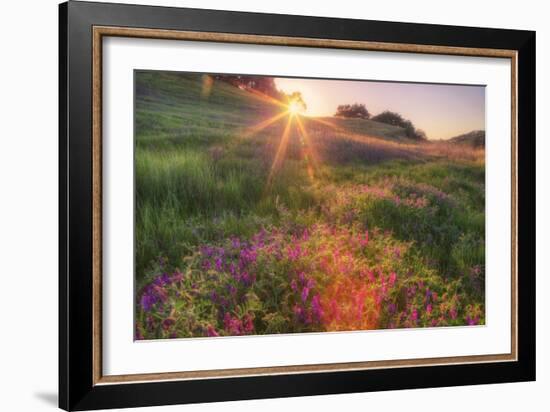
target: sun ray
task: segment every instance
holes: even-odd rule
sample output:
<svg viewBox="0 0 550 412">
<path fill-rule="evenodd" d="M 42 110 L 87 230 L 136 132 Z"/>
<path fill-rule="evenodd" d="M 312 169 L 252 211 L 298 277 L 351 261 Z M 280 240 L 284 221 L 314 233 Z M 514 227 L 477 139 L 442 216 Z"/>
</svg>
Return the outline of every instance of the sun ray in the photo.
<svg viewBox="0 0 550 412">
<path fill-rule="evenodd" d="M 319 160 L 315 147 L 308 132 L 303 123 L 300 116 L 296 116 L 296 121 L 300 132 L 308 148 L 308 153 L 312 160 L 313 166 L 317 168 Z"/>
<path fill-rule="evenodd" d="M 288 114 L 288 113 L 283 111 L 251 127 L 245 132 L 244 137 L 249 137 L 252 135 L 257 133 L 276 122 L 277 121 Z"/>
<path fill-rule="evenodd" d="M 259 91 L 251 88 L 247 88 L 246 91 L 250 93 L 254 97 L 264 102 L 270 103 L 286 109 L 288 109 L 288 105 L 281 101 L 273 97 Z"/>
<path fill-rule="evenodd" d="M 285 153 L 287 148 L 291 129 L 292 121 L 295 116 L 289 115 L 288 120 L 280 140 L 278 148 L 273 161 L 267 181 L 268 187 L 271 185 L 273 177 L 278 170 L 281 165 Z"/>
<path fill-rule="evenodd" d="M 318 155 L 311 139 L 300 117 L 301 116 L 296 116 L 296 121 L 298 128 L 306 147 L 305 154 L 305 159 L 307 163 L 307 172 L 309 177 L 313 182 L 315 179 L 315 174 L 319 167 Z"/>
<path fill-rule="evenodd" d="M 317 117 L 310 117 L 309 119 L 324 125 L 334 129 L 345 131 L 344 128 L 341 127 L 331 122 L 321 118 Z"/>
<path fill-rule="evenodd" d="M 381 139 L 370 135 L 359 133 L 354 132 L 347 129 L 346 128 L 321 118 L 310 117 L 308 119 L 329 127 L 339 134 L 343 135 L 343 138 L 360 143 L 365 144 L 371 144 L 377 146 L 391 147 L 398 148 L 402 150 L 409 149 L 417 145 L 409 145 L 405 143 L 386 140 Z"/>
</svg>

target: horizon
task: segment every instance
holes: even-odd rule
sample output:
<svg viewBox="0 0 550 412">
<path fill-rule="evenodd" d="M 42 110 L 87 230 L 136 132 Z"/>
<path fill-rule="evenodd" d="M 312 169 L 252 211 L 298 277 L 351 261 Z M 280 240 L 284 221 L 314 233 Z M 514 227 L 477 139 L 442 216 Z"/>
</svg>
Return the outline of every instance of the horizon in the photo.
<svg viewBox="0 0 550 412">
<path fill-rule="evenodd" d="M 474 131 L 485 130 L 485 86 L 395 82 L 360 80 L 341 80 L 274 77 L 276 87 L 286 94 L 300 91 L 307 107 L 303 114 L 312 117 L 333 117 L 338 105 L 355 103 L 364 104 L 372 117 L 386 110 L 399 113 L 414 124 L 415 128 L 424 130 L 429 140 L 445 140 Z"/>
</svg>

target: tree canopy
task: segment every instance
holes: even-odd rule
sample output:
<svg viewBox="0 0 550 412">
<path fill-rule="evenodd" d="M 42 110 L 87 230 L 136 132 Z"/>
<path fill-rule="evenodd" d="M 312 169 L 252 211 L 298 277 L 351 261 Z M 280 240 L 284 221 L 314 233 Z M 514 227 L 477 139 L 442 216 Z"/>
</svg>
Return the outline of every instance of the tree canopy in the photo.
<svg viewBox="0 0 550 412">
<path fill-rule="evenodd" d="M 424 131 L 415 128 L 413 124 L 410 120 L 404 118 L 398 113 L 387 110 L 371 118 L 371 120 L 395 126 L 405 129 L 405 134 L 408 138 L 416 140 L 426 140 L 427 137 Z"/>
<path fill-rule="evenodd" d="M 364 104 L 355 103 L 353 104 L 349 104 L 339 105 L 335 114 L 336 117 L 355 118 L 368 119 L 370 118 L 370 114 Z"/>
</svg>

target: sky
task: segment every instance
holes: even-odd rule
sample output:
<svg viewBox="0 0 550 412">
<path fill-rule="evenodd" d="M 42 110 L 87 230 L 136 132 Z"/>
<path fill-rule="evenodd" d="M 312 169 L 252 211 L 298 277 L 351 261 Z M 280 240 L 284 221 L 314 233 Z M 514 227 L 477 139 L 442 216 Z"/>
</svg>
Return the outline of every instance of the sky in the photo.
<svg viewBox="0 0 550 412">
<path fill-rule="evenodd" d="M 305 114 L 309 116 L 332 116 L 336 111 L 336 107 L 341 104 L 364 103 L 372 117 L 385 110 L 397 112 L 414 123 L 416 128 L 424 130 L 429 139 L 446 139 L 475 130 L 485 130 L 485 86 L 447 85 L 387 82 L 307 79 L 276 78 L 275 82 L 278 88 L 286 93 L 300 91 L 307 106 Z"/>
</svg>

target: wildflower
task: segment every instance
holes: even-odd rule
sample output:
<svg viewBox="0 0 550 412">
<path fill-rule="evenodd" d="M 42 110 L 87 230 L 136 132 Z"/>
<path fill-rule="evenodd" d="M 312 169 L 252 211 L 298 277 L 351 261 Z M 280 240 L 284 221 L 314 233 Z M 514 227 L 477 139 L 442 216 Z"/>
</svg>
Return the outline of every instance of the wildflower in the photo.
<svg viewBox="0 0 550 412">
<path fill-rule="evenodd" d="M 389 276 L 388 282 L 389 282 L 390 287 L 393 287 L 395 285 L 397 278 L 397 274 L 395 272 L 391 272 Z"/>
<path fill-rule="evenodd" d="M 166 302 L 166 301 L 168 298 L 168 292 L 163 287 L 155 285 L 154 287 L 153 285 L 153 292 L 156 296 L 161 302 Z"/>
<path fill-rule="evenodd" d="M 456 319 L 458 314 L 457 311 L 456 307 L 453 306 L 450 311 L 450 315 L 453 320 Z"/>
<path fill-rule="evenodd" d="M 162 275 L 158 276 L 153 280 L 153 284 L 160 287 L 165 286 L 165 285 L 170 283 L 170 279 L 167 273 L 163 273 Z"/>
<path fill-rule="evenodd" d="M 166 331 L 170 329 L 175 323 L 175 319 L 171 318 L 167 318 L 163 320 L 162 324 L 162 328 Z"/>
<path fill-rule="evenodd" d="M 295 247 L 290 247 L 287 249 L 287 253 L 289 260 L 294 261 L 292 260 L 296 260 L 300 257 L 301 253 L 301 249 L 300 245 L 296 245 Z"/>
<path fill-rule="evenodd" d="M 237 290 L 234 285 L 230 284 L 229 285 L 228 283 L 227 288 L 231 296 L 235 296 L 237 291 Z"/>
<path fill-rule="evenodd" d="M 301 298 L 303 302 L 306 302 L 307 299 L 309 294 L 310 289 L 306 286 L 303 287 L 301 294 Z"/>
<path fill-rule="evenodd" d="M 253 317 L 251 315 L 247 314 L 246 314 L 243 319 L 243 324 L 242 322 L 243 330 L 246 333 L 250 333 L 254 331 Z"/>
<path fill-rule="evenodd" d="M 148 290 L 142 294 L 140 302 L 141 307 L 143 311 L 148 312 L 151 310 L 154 305 L 158 302 L 158 298 Z"/>
<path fill-rule="evenodd" d="M 415 322 L 418 320 L 418 312 L 416 308 L 414 308 L 411 313 L 411 319 L 414 323 Z"/>
<path fill-rule="evenodd" d="M 303 318 L 304 311 L 302 307 L 296 304 L 295 306 L 294 304 L 293 311 L 294 315 L 300 320 L 304 319 Z"/>
<path fill-rule="evenodd" d="M 215 250 L 213 247 L 209 246 L 203 246 L 201 249 L 201 254 L 207 257 L 211 257 L 214 255 L 215 251 Z"/>
<path fill-rule="evenodd" d="M 363 239 L 360 240 L 360 244 L 362 247 L 366 247 L 369 241 L 369 234 L 368 230 L 366 230 L 364 235 Z"/>
<path fill-rule="evenodd" d="M 232 317 L 229 312 L 226 312 L 224 316 L 224 327 L 227 332 L 232 335 L 240 335 L 242 330 L 242 325 L 241 321 L 237 318 Z"/>
<path fill-rule="evenodd" d="M 432 305 L 433 304 L 428 304 L 426 307 L 426 312 L 429 314 L 431 314 L 432 310 L 433 310 Z"/>
<path fill-rule="evenodd" d="M 474 317 L 476 318 L 471 318 L 469 315 L 466 317 L 466 321 L 469 326 L 476 325 L 479 323 L 479 316 Z"/>
<path fill-rule="evenodd" d="M 206 329 L 206 333 L 208 337 L 216 337 L 220 335 L 218 333 L 212 325 L 208 325 Z"/>
<path fill-rule="evenodd" d="M 376 279 L 375 278 L 374 272 L 372 270 L 368 270 L 367 273 L 368 280 L 371 282 L 375 282 Z"/>
<path fill-rule="evenodd" d="M 183 273 L 182 273 L 177 270 L 171 275 L 170 282 L 173 283 L 177 283 L 183 280 Z"/>
<path fill-rule="evenodd" d="M 251 283 L 251 279 L 248 272 L 244 271 L 243 273 L 242 271 L 240 278 L 241 282 L 245 284 L 245 285 L 249 285 Z"/>
<path fill-rule="evenodd" d="M 231 239 L 231 244 L 234 249 L 239 249 L 241 245 L 240 239 L 235 237 Z"/>
<path fill-rule="evenodd" d="M 317 321 L 321 321 L 323 316 L 323 312 L 320 301 L 319 294 L 316 294 L 313 298 L 311 303 L 312 307 L 313 316 L 315 317 Z"/>
</svg>

